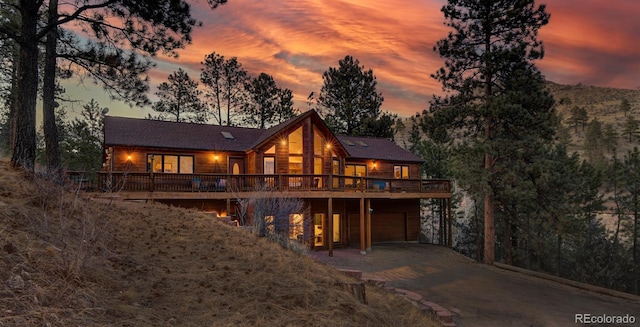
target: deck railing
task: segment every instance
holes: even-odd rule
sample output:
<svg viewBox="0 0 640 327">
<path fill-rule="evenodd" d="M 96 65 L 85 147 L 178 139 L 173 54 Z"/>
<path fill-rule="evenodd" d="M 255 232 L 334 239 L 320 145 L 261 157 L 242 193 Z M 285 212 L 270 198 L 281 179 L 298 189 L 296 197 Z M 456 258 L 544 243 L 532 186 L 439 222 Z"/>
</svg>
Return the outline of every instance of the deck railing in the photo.
<svg viewBox="0 0 640 327">
<path fill-rule="evenodd" d="M 289 174 L 272 175 L 249 174 L 236 175 L 216 174 L 183 174 L 161 173 L 113 172 L 98 172 L 98 190 L 105 191 L 152 192 L 240 192 L 263 191 L 331 191 L 390 192 L 451 193 L 450 180 L 399 179 L 372 177 L 360 177 L 337 175 L 311 175 Z"/>
</svg>

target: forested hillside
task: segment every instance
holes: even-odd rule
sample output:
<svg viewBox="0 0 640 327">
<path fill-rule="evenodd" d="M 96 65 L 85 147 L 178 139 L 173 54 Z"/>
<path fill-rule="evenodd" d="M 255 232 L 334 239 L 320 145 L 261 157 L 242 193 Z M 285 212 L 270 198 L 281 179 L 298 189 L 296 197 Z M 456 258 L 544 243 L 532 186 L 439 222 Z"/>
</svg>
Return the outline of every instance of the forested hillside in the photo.
<svg viewBox="0 0 640 327">
<path fill-rule="evenodd" d="M 513 144 L 504 144 L 494 149 L 496 156 L 508 163 L 494 173 L 493 187 L 496 199 L 496 261 L 503 262 L 584 282 L 638 294 L 640 275 L 640 135 L 640 90 L 627 90 L 579 85 L 562 85 L 547 81 L 546 88 L 554 97 L 557 117 L 552 125 L 555 131 L 554 139 L 532 150 L 506 128 L 500 131 L 507 143 L 510 135 L 514 135 Z M 423 175 L 430 178 L 449 178 L 455 180 L 455 225 L 454 246 L 458 251 L 478 260 L 483 260 L 483 188 L 478 186 L 485 177 L 481 153 L 469 152 L 465 133 L 453 135 L 434 125 L 429 112 L 425 111 L 397 125 L 396 141 L 425 159 Z M 437 223 L 440 209 L 435 202 L 426 204 L 423 241 L 438 243 L 439 234 Z"/>
</svg>

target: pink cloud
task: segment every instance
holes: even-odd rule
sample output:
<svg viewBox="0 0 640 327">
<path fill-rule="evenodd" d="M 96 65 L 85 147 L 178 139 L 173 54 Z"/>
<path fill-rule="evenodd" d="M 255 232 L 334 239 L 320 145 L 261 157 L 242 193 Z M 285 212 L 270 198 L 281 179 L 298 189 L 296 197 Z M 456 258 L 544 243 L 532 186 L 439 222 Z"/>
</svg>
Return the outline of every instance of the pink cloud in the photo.
<svg viewBox="0 0 640 327">
<path fill-rule="evenodd" d="M 159 57 L 159 66 L 151 75 L 154 86 L 166 80 L 166 76 L 178 67 L 186 69 L 194 80 L 199 76 L 200 63 L 206 55 L 214 51 L 227 57 L 237 57 L 240 63 L 255 77 L 261 72 L 271 74 L 279 85 L 293 90 L 297 108 L 306 109 L 306 98 L 311 91 L 318 93 L 322 85 L 322 73 L 330 67 L 336 67 L 344 55 L 353 55 L 368 69 L 373 69 L 378 81 L 378 89 L 385 98 L 382 108 L 407 116 L 426 108 L 431 94 L 442 94 L 441 85 L 429 76 L 444 64 L 432 48 L 436 42 L 448 34 L 440 9 L 446 0 L 402 0 L 392 1 L 370 0 L 293 0 L 277 3 L 255 0 L 231 0 L 212 12 L 204 3 L 194 3 L 193 14 L 203 22 L 203 27 L 193 30 L 193 44 L 181 51 L 178 59 Z M 588 1 L 568 0 L 547 0 L 547 11 L 551 13 L 551 22 L 540 30 L 540 39 L 545 43 L 546 57 L 537 64 L 545 76 L 554 82 L 570 84 L 579 83 L 628 88 L 640 87 L 640 47 L 636 46 L 640 33 L 640 9 L 635 0 Z"/>
</svg>

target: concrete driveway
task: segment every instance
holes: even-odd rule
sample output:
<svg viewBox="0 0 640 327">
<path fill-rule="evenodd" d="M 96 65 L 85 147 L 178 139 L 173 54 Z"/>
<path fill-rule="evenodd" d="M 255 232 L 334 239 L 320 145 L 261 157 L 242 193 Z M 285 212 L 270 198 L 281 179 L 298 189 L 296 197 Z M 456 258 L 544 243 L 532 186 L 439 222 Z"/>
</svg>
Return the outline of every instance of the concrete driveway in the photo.
<svg viewBox="0 0 640 327">
<path fill-rule="evenodd" d="M 448 309 L 460 314 L 455 320 L 457 326 L 469 327 L 478 326 L 569 326 L 592 325 L 576 323 L 576 314 L 591 315 L 597 321 L 605 316 L 622 316 L 629 315 L 635 317 L 635 324 L 628 324 L 620 326 L 640 326 L 640 301 L 633 301 L 586 291 L 559 283 L 477 263 L 445 247 L 419 244 L 374 244 L 372 251 L 365 255 L 361 255 L 358 249 L 335 249 L 333 257 L 329 257 L 327 251 L 312 252 L 311 256 L 317 260 L 341 269 L 362 270 L 364 279 L 372 278 L 387 280 L 385 285 L 410 290 L 421 295 L 428 301 L 434 302 Z M 608 326 L 617 324 L 603 324 Z"/>
</svg>

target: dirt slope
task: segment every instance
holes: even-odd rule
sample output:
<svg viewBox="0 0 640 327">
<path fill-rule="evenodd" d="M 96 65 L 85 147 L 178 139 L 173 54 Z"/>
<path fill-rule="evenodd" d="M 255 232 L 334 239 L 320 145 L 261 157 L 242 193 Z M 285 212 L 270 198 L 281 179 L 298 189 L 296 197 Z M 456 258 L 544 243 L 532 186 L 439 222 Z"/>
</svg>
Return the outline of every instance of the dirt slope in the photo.
<svg viewBox="0 0 640 327">
<path fill-rule="evenodd" d="M 88 200 L 38 179 L 10 169 L 5 161 L 0 164 L 0 326 L 435 326 L 434 322 L 406 300 L 381 290 L 367 288 L 368 305 L 361 304 L 339 284 L 354 282 L 335 270 L 261 239 L 240 228 L 228 226 L 202 213 L 153 204 L 112 202 L 108 200 Z"/>
</svg>

